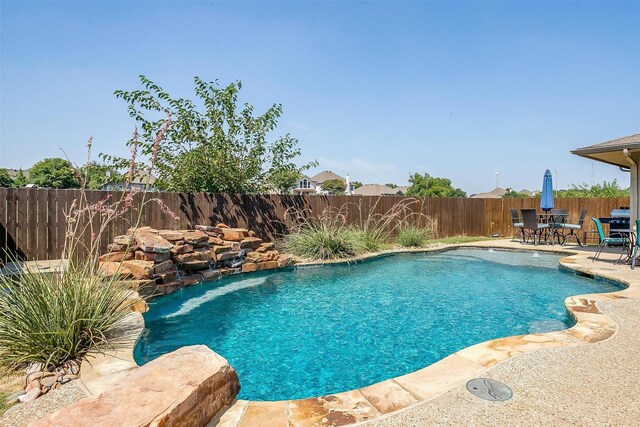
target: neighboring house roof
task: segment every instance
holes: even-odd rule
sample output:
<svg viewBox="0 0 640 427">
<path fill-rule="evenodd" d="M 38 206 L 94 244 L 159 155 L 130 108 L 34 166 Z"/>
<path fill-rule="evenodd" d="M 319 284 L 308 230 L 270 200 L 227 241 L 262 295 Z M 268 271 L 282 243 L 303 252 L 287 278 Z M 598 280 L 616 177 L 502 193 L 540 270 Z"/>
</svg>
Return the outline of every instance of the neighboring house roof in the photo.
<svg viewBox="0 0 640 427">
<path fill-rule="evenodd" d="M 6 168 L 6 170 L 8 174 L 12 179 L 16 177 L 19 173 L 20 169 L 14 169 Z M 27 176 L 30 169 L 23 169 L 22 171 L 25 176 Z"/>
<path fill-rule="evenodd" d="M 493 194 L 499 197 L 504 196 L 502 195 L 506 194 L 506 190 L 502 188 L 498 187 L 488 192 L 491 194 Z"/>
<path fill-rule="evenodd" d="M 525 194 L 528 196 L 532 196 L 537 193 L 535 191 L 531 191 L 526 189 L 521 189 L 523 190 L 518 191 L 518 193 Z"/>
<path fill-rule="evenodd" d="M 471 196 L 471 198 L 501 198 L 506 192 L 506 190 L 502 188 L 498 187 L 489 192 L 481 193 L 476 194 Z"/>
<path fill-rule="evenodd" d="M 382 196 L 399 195 L 403 195 L 399 188 L 395 188 L 395 189 L 385 185 L 375 184 L 367 184 L 356 188 L 353 194 L 363 196 Z"/>
<path fill-rule="evenodd" d="M 311 180 L 320 184 L 326 181 L 331 180 L 340 180 L 346 183 L 346 179 L 330 171 L 324 171 L 319 173 L 312 177 L 311 176 Z"/>
<path fill-rule="evenodd" d="M 594 160 L 600 161 L 618 166 L 628 167 L 629 163 L 627 159 L 623 154 L 623 150 L 634 151 L 640 151 L 640 133 L 639 133 L 589 146 L 578 148 L 570 152 L 577 155 Z"/>
<path fill-rule="evenodd" d="M 411 187 L 407 186 L 400 186 L 396 188 L 404 195 L 406 195 L 408 190 Z"/>
<path fill-rule="evenodd" d="M 147 184 L 152 185 L 156 182 L 157 178 L 156 177 L 152 175 L 145 174 L 143 175 L 137 175 L 133 177 L 130 183 L 131 184 Z M 125 181 L 110 181 L 106 183 L 105 182 L 104 186 L 108 185 L 119 184 L 124 184 Z M 125 179 L 126 181 L 126 176 Z"/>
</svg>

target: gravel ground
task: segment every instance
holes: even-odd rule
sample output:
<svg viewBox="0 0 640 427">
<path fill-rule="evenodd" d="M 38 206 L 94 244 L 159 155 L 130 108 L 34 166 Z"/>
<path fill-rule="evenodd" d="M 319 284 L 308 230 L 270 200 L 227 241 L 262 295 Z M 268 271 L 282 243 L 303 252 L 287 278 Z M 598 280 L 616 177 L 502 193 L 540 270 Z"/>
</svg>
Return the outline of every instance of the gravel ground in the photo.
<svg viewBox="0 0 640 427">
<path fill-rule="evenodd" d="M 640 362 L 637 356 L 640 352 L 640 299 L 605 301 L 598 303 L 601 310 L 617 322 L 620 328 L 618 334 L 611 339 L 600 343 L 571 348 L 564 347 L 527 353 L 508 360 L 490 369 L 482 376 L 503 382 L 513 389 L 514 395 L 511 400 L 504 402 L 488 402 L 475 397 L 468 392 L 464 386 L 458 387 L 434 399 L 412 407 L 384 419 L 364 423 L 367 427 L 378 426 L 391 427 L 412 426 L 518 426 L 533 425 L 586 426 L 596 425 L 623 426 L 640 425 Z"/>
<path fill-rule="evenodd" d="M 26 426 L 33 421 L 54 412 L 59 409 L 83 398 L 87 397 L 84 391 L 76 385 L 76 381 L 71 381 L 58 389 L 52 391 L 30 403 L 26 404 L 19 404 L 12 407 L 0 418 L 0 426 L 5 427 L 13 427 Z"/>
</svg>

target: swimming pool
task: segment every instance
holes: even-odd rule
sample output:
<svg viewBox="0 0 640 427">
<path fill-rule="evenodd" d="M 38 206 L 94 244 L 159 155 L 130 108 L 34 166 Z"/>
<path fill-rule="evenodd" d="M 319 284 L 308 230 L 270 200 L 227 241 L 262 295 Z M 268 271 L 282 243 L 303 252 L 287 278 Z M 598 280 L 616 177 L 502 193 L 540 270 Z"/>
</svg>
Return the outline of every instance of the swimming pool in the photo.
<svg viewBox="0 0 640 427">
<path fill-rule="evenodd" d="M 475 343 L 506 336 L 565 329 L 573 324 L 564 307 L 563 300 L 570 295 L 615 291 L 624 287 L 610 282 L 585 278 L 560 270 L 557 255 L 478 249 L 457 249 L 439 253 L 393 255 L 356 264 L 298 268 L 286 271 L 235 276 L 189 288 L 151 301 L 149 312 L 144 315 L 146 328 L 135 350 L 136 361 L 141 364 L 186 345 L 205 344 L 228 360 L 238 373 L 241 385 L 239 399 L 260 400 L 280 400 L 310 397 L 358 388 L 420 369 Z"/>
</svg>

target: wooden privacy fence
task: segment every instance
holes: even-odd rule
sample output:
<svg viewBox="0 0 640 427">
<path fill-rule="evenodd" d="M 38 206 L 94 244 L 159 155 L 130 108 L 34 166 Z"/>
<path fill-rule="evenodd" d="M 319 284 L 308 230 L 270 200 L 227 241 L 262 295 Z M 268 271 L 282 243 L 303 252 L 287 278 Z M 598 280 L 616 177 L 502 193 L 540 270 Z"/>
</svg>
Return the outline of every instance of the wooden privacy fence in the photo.
<svg viewBox="0 0 640 427">
<path fill-rule="evenodd" d="M 166 214 L 161 203 L 147 202 L 141 212 L 141 224 L 160 229 L 187 229 L 199 224 L 212 224 L 223 222 L 235 227 L 245 227 L 253 230 L 261 237 L 274 240 L 286 232 L 286 213 L 294 209 L 316 215 L 328 207 L 345 206 L 347 222 L 356 223 L 369 212 L 380 214 L 387 212 L 397 203 L 405 200 L 412 212 L 423 214 L 432 219 L 439 237 L 463 235 L 472 236 L 512 236 L 510 209 L 539 208 L 539 199 L 495 199 L 439 198 L 413 199 L 409 203 L 402 197 L 323 196 L 239 195 L 200 193 L 177 193 L 149 192 L 146 197 L 160 200 L 177 216 L 177 220 Z M 6 262 L 6 253 L 30 260 L 56 259 L 61 257 L 64 245 L 66 226 L 65 214 L 81 195 L 81 190 L 61 190 L 14 188 L 0 188 L 0 253 Z M 588 209 L 588 218 L 609 216 L 610 211 L 621 206 L 629 206 L 629 197 L 617 198 L 568 198 L 556 199 L 556 208 L 568 208 L 573 218 L 577 217 L 582 209 Z M 116 235 L 124 234 L 137 217 L 142 198 L 140 193 L 133 198 L 131 212 L 111 224 L 102 240 L 105 247 Z M 86 191 L 87 202 L 96 203 L 110 196 L 111 201 L 121 199 L 122 192 Z M 584 229 L 592 230 L 592 222 L 587 220 Z M 85 243 L 91 242 L 91 235 L 84 235 Z"/>
</svg>

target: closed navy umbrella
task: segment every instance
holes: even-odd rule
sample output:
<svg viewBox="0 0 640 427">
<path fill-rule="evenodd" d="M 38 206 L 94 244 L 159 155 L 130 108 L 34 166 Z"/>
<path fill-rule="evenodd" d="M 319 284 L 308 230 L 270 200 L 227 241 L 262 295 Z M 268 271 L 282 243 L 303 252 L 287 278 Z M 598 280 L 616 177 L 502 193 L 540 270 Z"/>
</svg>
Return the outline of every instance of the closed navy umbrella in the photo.
<svg viewBox="0 0 640 427">
<path fill-rule="evenodd" d="M 554 208 L 553 184 L 552 183 L 552 175 L 549 169 L 547 169 L 544 174 L 542 191 L 541 195 L 540 208 L 545 212 L 550 210 Z"/>
</svg>

